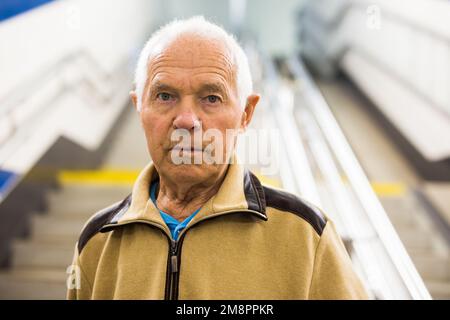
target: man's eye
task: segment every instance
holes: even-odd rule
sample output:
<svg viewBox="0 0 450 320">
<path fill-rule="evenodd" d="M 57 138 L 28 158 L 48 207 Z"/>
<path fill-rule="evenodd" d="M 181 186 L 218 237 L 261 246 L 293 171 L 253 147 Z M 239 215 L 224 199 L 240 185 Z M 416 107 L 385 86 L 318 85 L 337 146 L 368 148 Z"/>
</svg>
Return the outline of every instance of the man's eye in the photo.
<svg viewBox="0 0 450 320">
<path fill-rule="evenodd" d="M 169 101 L 172 97 L 172 95 L 168 93 L 159 93 L 157 96 L 157 98 L 163 101 Z"/>
<path fill-rule="evenodd" d="M 210 95 L 206 97 L 206 100 L 207 102 L 212 104 L 220 102 L 220 98 L 218 96 L 212 95 Z"/>
</svg>

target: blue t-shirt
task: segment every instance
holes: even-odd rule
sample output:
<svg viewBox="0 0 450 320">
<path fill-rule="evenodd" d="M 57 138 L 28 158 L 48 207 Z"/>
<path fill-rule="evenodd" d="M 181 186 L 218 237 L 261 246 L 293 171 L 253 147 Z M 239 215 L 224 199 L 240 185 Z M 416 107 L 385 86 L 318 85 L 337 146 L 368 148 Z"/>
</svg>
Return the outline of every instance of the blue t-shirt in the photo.
<svg viewBox="0 0 450 320">
<path fill-rule="evenodd" d="M 160 212 L 161 215 L 164 221 L 168 227 L 174 240 L 177 240 L 178 236 L 182 229 L 184 229 L 187 225 L 192 219 L 200 210 L 201 208 L 198 209 L 194 212 L 191 215 L 181 222 L 174 218 L 170 215 L 164 212 L 157 207 L 156 198 L 156 190 L 159 183 L 159 181 L 152 184 L 150 190 L 150 196 L 153 202 Z"/>
</svg>

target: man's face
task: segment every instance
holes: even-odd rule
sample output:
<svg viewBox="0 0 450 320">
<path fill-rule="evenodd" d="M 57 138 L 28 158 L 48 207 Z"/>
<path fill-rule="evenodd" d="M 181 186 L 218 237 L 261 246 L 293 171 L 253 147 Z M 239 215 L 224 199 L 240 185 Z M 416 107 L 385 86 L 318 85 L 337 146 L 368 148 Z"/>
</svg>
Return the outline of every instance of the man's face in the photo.
<svg viewBox="0 0 450 320">
<path fill-rule="evenodd" d="M 217 41 L 207 40 L 198 36 L 190 35 L 178 38 L 167 47 L 151 57 L 148 66 L 148 77 L 144 90 L 140 115 L 147 141 L 148 148 L 153 161 L 159 173 L 179 182 L 191 182 L 202 181 L 219 176 L 226 166 L 224 160 L 217 163 L 194 162 L 194 158 L 204 155 L 206 146 L 211 144 L 214 139 L 201 137 L 200 150 L 180 150 L 174 147 L 180 144 L 178 140 L 173 139 L 175 133 L 182 131 L 191 135 L 190 141 L 192 148 L 199 146 L 194 141 L 194 134 L 200 130 L 203 134 L 212 128 L 222 135 L 221 143 L 215 145 L 224 155 L 234 148 L 235 138 L 226 138 L 231 129 L 237 130 L 242 128 L 249 120 L 249 116 L 239 104 L 236 82 L 236 71 L 231 59 L 231 55 L 223 44 Z M 177 155 L 190 159 L 193 163 L 185 164 L 173 163 Z M 185 145 L 186 139 L 181 143 Z"/>
</svg>

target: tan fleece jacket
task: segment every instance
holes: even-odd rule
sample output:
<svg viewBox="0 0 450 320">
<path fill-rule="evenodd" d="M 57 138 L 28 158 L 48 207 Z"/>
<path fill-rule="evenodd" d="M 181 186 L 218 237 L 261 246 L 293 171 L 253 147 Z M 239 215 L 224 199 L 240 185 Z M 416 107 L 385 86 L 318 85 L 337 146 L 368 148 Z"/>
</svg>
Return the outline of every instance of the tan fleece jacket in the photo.
<svg viewBox="0 0 450 320">
<path fill-rule="evenodd" d="M 159 176 L 151 163 L 141 173 L 135 184 L 131 195 L 122 201 L 95 214 L 86 224 L 76 245 L 74 261 L 75 288 L 68 290 L 68 299 L 367 299 L 366 292 L 354 271 L 349 257 L 333 224 L 321 212 L 298 197 L 283 191 L 263 186 L 253 174 L 235 162 L 229 166 L 226 176 L 217 194 L 208 201 L 180 234 L 177 242 L 172 240 L 169 230 L 149 196 L 149 184 Z"/>
</svg>

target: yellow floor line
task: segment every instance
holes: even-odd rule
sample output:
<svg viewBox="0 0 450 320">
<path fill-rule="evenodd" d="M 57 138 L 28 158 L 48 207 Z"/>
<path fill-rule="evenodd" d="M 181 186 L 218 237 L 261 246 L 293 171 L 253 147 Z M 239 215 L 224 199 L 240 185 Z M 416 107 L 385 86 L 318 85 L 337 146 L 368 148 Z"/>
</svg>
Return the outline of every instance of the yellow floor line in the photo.
<svg viewBox="0 0 450 320">
<path fill-rule="evenodd" d="M 92 170 L 63 170 L 58 173 L 58 181 L 62 184 L 76 184 L 99 185 L 132 185 L 136 179 L 139 173 L 139 170 L 104 168 L 106 169 Z M 263 184 L 275 187 L 281 187 L 281 182 L 277 179 L 267 177 L 260 174 L 256 174 Z"/>
<path fill-rule="evenodd" d="M 99 170 L 63 170 L 58 173 L 58 181 L 62 184 L 75 184 L 98 185 L 132 185 L 138 176 L 140 170 L 106 169 L 101 169 Z"/>
<path fill-rule="evenodd" d="M 379 196 L 383 196 L 400 197 L 405 195 L 407 190 L 406 186 L 402 183 L 392 182 L 372 182 L 372 187 L 377 195 Z"/>
<path fill-rule="evenodd" d="M 98 170 L 63 170 L 58 173 L 58 179 L 61 184 L 67 184 L 104 185 L 122 185 L 132 185 L 138 176 L 140 170 L 124 169 L 105 168 Z M 371 184 L 375 192 L 379 196 L 392 196 L 399 197 L 405 195 L 407 189 L 405 184 L 396 182 L 372 182 Z M 266 185 L 278 188 L 281 188 L 281 183 L 278 179 L 267 177 L 259 173 L 255 173 L 262 183 Z"/>
</svg>

